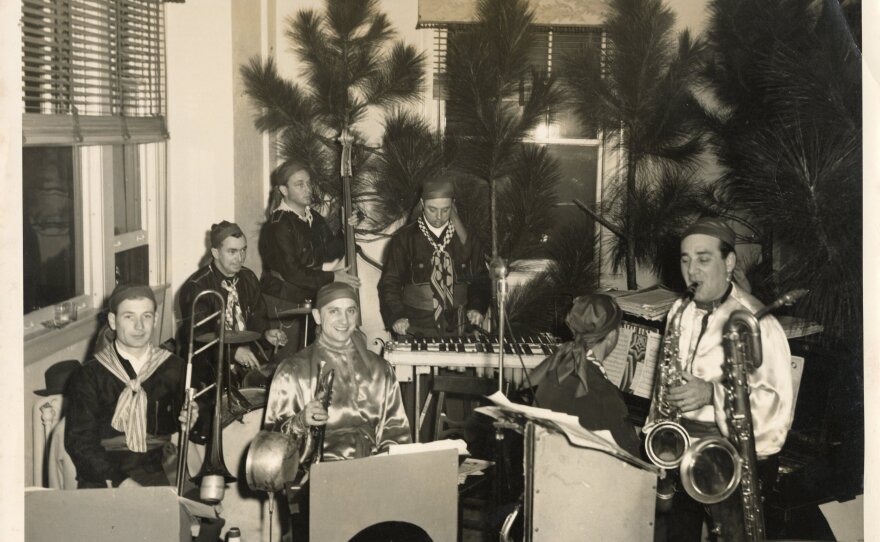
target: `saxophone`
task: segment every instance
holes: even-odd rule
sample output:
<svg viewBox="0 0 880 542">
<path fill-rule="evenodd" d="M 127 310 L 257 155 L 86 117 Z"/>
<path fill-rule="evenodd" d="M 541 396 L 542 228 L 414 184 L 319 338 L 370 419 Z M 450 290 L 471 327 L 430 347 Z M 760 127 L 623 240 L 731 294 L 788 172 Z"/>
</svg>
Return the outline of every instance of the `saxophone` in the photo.
<svg viewBox="0 0 880 542">
<path fill-rule="evenodd" d="M 680 410 L 669 403 L 668 396 L 669 389 L 682 384 L 682 373 L 679 346 L 680 331 L 682 314 L 692 300 L 696 285 L 691 285 L 684 295 L 677 311 L 671 316 L 665 330 L 662 343 L 662 356 L 650 410 L 643 431 L 646 435 L 645 442 L 645 451 L 652 463 L 664 469 L 671 469 L 678 466 L 690 443 L 690 438 L 687 432 L 680 424 L 681 414 Z"/>
<path fill-rule="evenodd" d="M 733 311 L 725 324 L 723 332 L 723 344 L 725 355 L 725 410 L 728 426 L 729 440 L 713 437 L 702 440 L 686 451 L 680 466 L 682 483 L 685 489 L 695 500 L 709 504 L 725 500 L 739 487 L 742 507 L 740 515 L 735 514 L 716 519 L 716 527 L 726 540 L 742 540 L 755 541 L 764 540 L 765 536 L 761 489 L 757 472 L 757 461 L 750 404 L 748 374 L 762 365 L 762 346 L 759 320 L 782 305 L 790 305 L 807 293 L 806 290 L 795 290 L 784 295 L 754 315 L 744 310 Z M 706 476 L 706 472 L 712 472 L 714 476 Z"/>
</svg>

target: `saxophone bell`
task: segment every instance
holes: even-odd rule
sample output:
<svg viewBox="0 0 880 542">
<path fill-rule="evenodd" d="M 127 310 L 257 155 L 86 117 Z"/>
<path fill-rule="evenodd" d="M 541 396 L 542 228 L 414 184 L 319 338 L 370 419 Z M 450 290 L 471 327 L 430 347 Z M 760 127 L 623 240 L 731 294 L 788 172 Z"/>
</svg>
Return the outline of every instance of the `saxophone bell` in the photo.
<svg viewBox="0 0 880 542">
<path fill-rule="evenodd" d="M 712 504 L 720 502 L 732 495 L 739 485 L 742 477 L 742 459 L 728 439 L 721 437 L 702 438 L 684 452 L 679 466 L 682 488 L 695 500 L 704 504 Z"/>
</svg>

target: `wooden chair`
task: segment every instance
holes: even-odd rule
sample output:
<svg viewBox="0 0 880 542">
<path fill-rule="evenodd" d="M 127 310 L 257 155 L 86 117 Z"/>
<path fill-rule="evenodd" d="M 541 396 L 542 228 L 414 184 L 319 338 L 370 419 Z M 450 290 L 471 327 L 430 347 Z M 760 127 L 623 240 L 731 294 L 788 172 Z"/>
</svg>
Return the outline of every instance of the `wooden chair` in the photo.
<svg viewBox="0 0 880 542">
<path fill-rule="evenodd" d="M 431 395 L 436 397 L 436 413 L 432 440 L 445 439 L 454 436 L 463 436 L 466 417 L 473 408 L 474 403 L 482 402 L 484 398 L 497 390 L 497 381 L 489 378 L 455 375 L 434 375 L 432 384 Z M 452 419 L 446 411 L 447 401 L 451 396 L 465 401 L 465 417 L 461 419 Z"/>
</svg>

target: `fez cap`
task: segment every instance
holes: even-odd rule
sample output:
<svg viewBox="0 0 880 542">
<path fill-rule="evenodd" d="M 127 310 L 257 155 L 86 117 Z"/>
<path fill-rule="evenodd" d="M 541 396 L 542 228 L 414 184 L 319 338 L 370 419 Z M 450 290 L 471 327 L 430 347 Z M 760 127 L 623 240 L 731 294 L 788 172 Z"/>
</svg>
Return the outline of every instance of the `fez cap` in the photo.
<svg viewBox="0 0 880 542">
<path fill-rule="evenodd" d="M 338 282 L 332 282 L 319 289 L 316 300 L 316 308 L 320 309 L 329 303 L 338 299 L 344 298 L 348 298 L 357 302 L 357 297 L 354 289 L 346 283 Z"/>
<path fill-rule="evenodd" d="M 152 301 L 155 309 L 157 304 L 155 296 L 152 290 L 149 286 L 140 284 L 120 284 L 115 287 L 109 299 L 109 311 L 115 314 L 120 304 L 126 300 L 140 298 L 145 298 Z"/>
<path fill-rule="evenodd" d="M 217 224 L 212 224 L 210 232 L 210 240 L 212 248 L 219 248 L 225 239 L 230 236 L 242 237 L 244 234 L 238 225 L 225 220 Z"/>
<path fill-rule="evenodd" d="M 587 294 L 575 298 L 574 303 L 565 320 L 566 324 L 578 339 L 585 340 L 591 348 L 620 325 L 623 312 L 612 297 L 604 294 Z"/>
<path fill-rule="evenodd" d="M 725 223 L 722 219 L 715 217 L 705 217 L 697 220 L 686 229 L 682 235 L 682 239 L 694 234 L 704 234 L 718 239 L 726 243 L 731 247 L 735 246 L 736 235 L 732 228 Z"/>
<path fill-rule="evenodd" d="M 452 181 L 439 177 L 435 177 L 424 182 L 421 199 L 422 197 L 423 200 L 445 198 L 454 198 L 454 185 Z"/>
</svg>

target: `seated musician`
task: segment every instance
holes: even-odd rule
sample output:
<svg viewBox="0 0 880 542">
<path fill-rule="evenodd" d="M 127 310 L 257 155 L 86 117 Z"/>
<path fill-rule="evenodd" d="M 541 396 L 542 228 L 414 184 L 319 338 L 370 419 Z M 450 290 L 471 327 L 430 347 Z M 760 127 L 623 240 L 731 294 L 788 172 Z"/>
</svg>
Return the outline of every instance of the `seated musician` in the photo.
<svg viewBox="0 0 880 542">
<path fill-rule="evenodd" d="M 682 410 L 682 425 L 693 439 L 710 436 L 728 435 L 728 422 L 725 406 L 723 329 L 731 314 L 737 310 L 745 310 L 753 314 L 763 307 L 760 301 L 744 291 L 732 279 L 736 263 L 735 232 L 719 218 L 700 218 L 685 231 L 681 243 L 681 272 L 687 284 L 696 284 L 692 303 L 686 306 L 680 320 L 679 349 L 685 383 L 669 389 L 669 402 Z M 784 443 L 793 418 L 793 389 L 789 346 L 783 329 L 775 318 L 769 315 L 759 320 L 762 339 L 763 363 L 749 375 L 749 399 L 753 421 L 754 444 L 758 460 L 757 471 L 763 482 L 765 495 L 776 475 L 778 464 L 777 455 Z M 677 488 L 668 520 L 669 540 L 679 541 L 700 540 L 702 525 L 706 515 L 706 507 L 690 498 L 682 489 Z M 676 314 L 683 302 L 679 301 L 671 309 L 669 314 Z"/>
<path fill-rule="evenodd" d="M 190 323 L 201 320 L 220 308 L 217 296 L 203 296 L 193 311 L 193 302 L 197 295 L 206 290 L 214 290 L 222 295 L 224 302 L 224 320 L 226 330 L 261 332 L 265 346 L 283 346 L 287 339 L 285 332 L 278 329 L 270 329 L 267 317 L 267 311 L 256 275 L 244 265 L 247 253 L 247 239 L 237 224 L 226 221 L 211 226 L 210 237 L 212 261 L 197 271 L 186 280 L 180 290 L 179 299 L 182 321 L 179 336 L 181 352 L 188 347 Z M 259 349 L 258 343 L 237 345 L 234 349 L 232 359 L 244 369 L 258 370 L 261 365 L 258 355 Z M 194 369 L 204 381 L 213 381 L 213 367 L 208 356 L 199 356 L 194 362 Z M 199 328 L 198 331 L 216 331 L 216 319 Z"/>
<path fill-rule="evenodd" d="M 562 345 L 529 374 L 530 384 L 538 387 L 535 394 L 536 406 L 577 416 L 582 427 L 591 430 L 609 430 L 620 448 L 639 457 L 639 439 L 633 425 L 627 420 L 628 412 L 620 391 L 607 377 L 602 362 L 614 349 L 617 343 L 622 311 L 612 297 L 601 294 L 590 294 L 577 297 L 564 322 L 574 334 L 574 339 Z"/>
<path fill-rule="evenodd" d="M 280 364 L 271 384 L 264 422 L 270 428 L 302 438 L 314 427 L 326 426 L 322 449 L 313 451 L 321 454 L 325 461 L 358 459 L 386 451 L 391 445 L 410 442 L 410 430 L 394 371 L 388 362 L 368 350 L 362 335 L 357 329 L 359 321 L 359 310 L 355 290 L 345 283 L 334 282 L 322 287 L 317 293 L 313 316 L 319 327 L 316 341 Z M 308 505 L 307 493 L 292 488 L 288 493 L 292 512 L 291 521 L 293 540 L 309 540 Z M 326 391 L 317 393 L 318 383 L 330 369 L 334 370 L 329 406 L 326 410 L 322 404 Z"/>
<path fill-rule="evenodd" d="M 68 411 L 65 432 L 65 447 L 76 468 L 79 488 L 94 488 L 171 485 L 176 474 L 176 453 L 169 439 L 186 419 L 184 399 L 185 362 L 168 351 L 151 345 L 151 340 L 156 314 L 156 301 L 152 291 L 147 285 L 118 285 L 110 296 L 108 322 L 116 338 L 82 365 L 71 377 L 67 389 Z M 190 423 L 194 423 L 198 416 L 199 408 L 193 408 Z"/>
<path fill-rule="evenodd" d="M 274 318 L 278 313 L 309 301 L 314 301 L 319 288 L 334 281 L 347 283 L 356 288 L 360 286 L 360 280 L 345 269 L 334 271 L 322 271 L 322 265 L 342 257 L 345 252 L 344 234 L 340 231 L 332 232 L 326 219 L 311 207 L 314 198 L 311 170 L 306 165 L 296 161 L 287 161 L 274 170 L 271 176 L 271 192 L 267 219 L 260 236 L 260 251 L 264 268 L 261 280 L 261 288 L 270 306 L 269 315 Z M 282 350 L 282 354 L 291 354 L 302 347 L 302 322 L 298 318 L 288 328 L 288 346 Z"/>
<path fill-rule="evenodd" d="M 465 325 L 470 324 L 480 326 L 489 303 L 490 291 L 483 250 L 476 236 L 468 235 L 455 209 L 453 183 L 439 175 L 424 182 L 420 204 L 421 211 L 417 220 L 400 228 L 389 241 L 382 274 L 378 286 L 381 312 L 386 326 L 397 334 L 426 337 L 462 336 Z"/>
<path fill-rule="evenodd" d="M 362 336 L 358 331 L 359 311 L 355 291 L 347 284 L 335 282 L 322 287 L 318 292 L 313 316 L 321 329 L 315 342 L 280 364 L 271 384 L 264 423 L 291 434 L 304 435 L 310 427 L 327 425 L 323 451 L 325 460 L 355 459 L 386 451 L 390 445 L 410 442 L 410 431 L 395 374 L 389 363 L 367 349 Z M 329 409 L 325 410 L 315 393 L 319 376 L 329 369 L 336 369 Z"/>
</svg>

